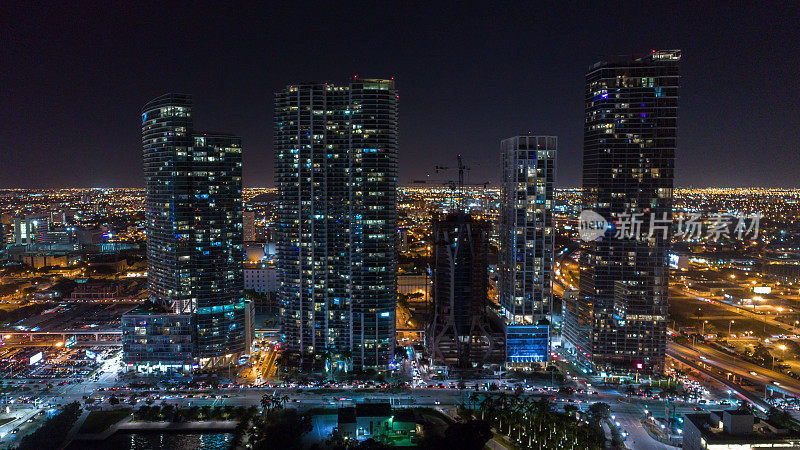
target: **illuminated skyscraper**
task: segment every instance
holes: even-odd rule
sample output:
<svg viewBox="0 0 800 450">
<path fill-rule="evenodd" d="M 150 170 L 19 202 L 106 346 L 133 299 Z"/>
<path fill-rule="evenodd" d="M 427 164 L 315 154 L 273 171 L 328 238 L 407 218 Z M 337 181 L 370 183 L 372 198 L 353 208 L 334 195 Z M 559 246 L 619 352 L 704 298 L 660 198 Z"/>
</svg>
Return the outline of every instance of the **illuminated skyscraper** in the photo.
<svg viewBox="0 0 800 450">
<path fill-rule="evenodd" d="M 507 326 L 507 361 L 509 365 L 527 365 L 546 362 L 549 354 L 549 333 L 552 298 L 552 282 L 554 258 L 554 241 L 553 202 L 557 140 L 555 136 L 523 136 L 504 139 L 501 143 L 503 163 L 503 178 L 501 204 L 499 287 L 500 302 Z"/>
<path fill-rule="evenodd" d="M 245 331 L 245 305 L 243 293 L 242 181 L 241 142 L 240 137 L 224 134 L 194 132 L 191 96 L 183 94 L 166 94 L 146 103 L 142 113 L 142 138 L 147 195 L 146 202 L 149 300 L 172 313 L 194 316 L 194 352 L 201 366 L 224 364 L 234 355 L 246 352 Z"/>
<path fill-rule="evenodd" d="M 26 245 L 30 246 L 40 242 L 42 236 L 50 230 L 49 224 L 50 222 L 49 214 L 31 214 L 13 218 L 13 231 L 14 243 L 17 245 Z"/>
<path fill-rule="evenodd" d="M 324 84 L 302 84 L 289 86 L 276 94 L 274 125 L 276 183 L 279 193 L 277 237 L 278 299 L 282 306 L 282 333 L 289 350 L 328 369 L 387 369 L 394 355 L 396 290 L 396 195 L 398 134 L 397 111 L 398 97 L 392 80 L 355 80 L 347 86 Z"/>
<path fill-rule="evenodd" d="M 655 229 L 660 224 L 671 224 L 674 168 L 677 129 L 680 50 L 653 51 L 646 56 L 595 64 L 586 75 L 583 182 L 583 207 L 602 216 L 610 224 L 602 238 L 582 243 L 579 304 L 573 317 L 581 317 L 580 311 L 591 311 L 591 331 L 564 334 L 577 355 L 591 362 L 596 369 L 636 372 L 662 372 L 665 358 L 668 303 L 668 269 L 667 252 L 670 240 L 669 230 Z M 633 220 L 642 228 L 631 229 Z"/>
</svg>

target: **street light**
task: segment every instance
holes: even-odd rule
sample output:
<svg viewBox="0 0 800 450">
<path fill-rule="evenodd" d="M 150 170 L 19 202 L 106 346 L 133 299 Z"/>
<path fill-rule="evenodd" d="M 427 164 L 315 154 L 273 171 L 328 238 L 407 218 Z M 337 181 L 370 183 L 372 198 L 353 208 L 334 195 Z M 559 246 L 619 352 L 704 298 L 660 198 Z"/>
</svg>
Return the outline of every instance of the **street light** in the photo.
<svg viewBox="0 0 800 450">
<path fill-rule="evenodd" d="M 777 346 L 777 349 L 784 351 L 787 349 L 787 346 L 782 344 Z M 772 356 L 772 370 L 774 371 L 775 356 L 771 354 L 769 355 Z"/>
<path fill-rule="evenodd" d="M 729 329 L 728 333 L 730 336 L 731 332 L 731 328 L 732 324 L 736 321 L 732 320 L 731 320 L 729 324 Z"/>
</svg>

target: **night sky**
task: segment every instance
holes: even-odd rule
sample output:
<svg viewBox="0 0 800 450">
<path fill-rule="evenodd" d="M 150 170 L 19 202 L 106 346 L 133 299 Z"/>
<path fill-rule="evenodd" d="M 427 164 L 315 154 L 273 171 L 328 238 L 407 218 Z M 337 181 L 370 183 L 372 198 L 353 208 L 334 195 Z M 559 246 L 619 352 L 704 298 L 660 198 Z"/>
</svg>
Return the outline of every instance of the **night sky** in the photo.
<svg viewBox="0 0 800 450">
<path fill-rule="evenodd" d="M 458 152 L 472 168 L 468 183 L 500 180 L 499 139 L 526 132 L 559 136 L 558 181 L 559 186 L 580 186 L 583 110 L 583 76 L 590 65 L 607 55 L 648 53 L 652 49 L 681 49 L 683 53 L 676 186 L 742 186 L 797 187 L 800 174 L 800 2 L 751 2 L 754 8 L 729 7 L 726 2 L 590 2 L 584 3 L 544 2 L 497 3 L 493 2 L 337 2 L 313 3 L 278 1 L 249 6 L 198 7 L 200 3 L 130 2 L 128 7 L 80 2 L 53 2 L 49 6 L 2 2 L 0 16 L 0 187 L 142 187 L 140 107 L 153 97 L 171 91 L 194 94 L 196 129 L 232 132 L 243 137 L 245 187 L 272 186 L 272 94 L 285 85 L 305 81 L 347 83 L 353 76 L 395 78 L 400 94 L 400 185 L 433 174 L 433 165 L 453 165 Z"/>
</svg>

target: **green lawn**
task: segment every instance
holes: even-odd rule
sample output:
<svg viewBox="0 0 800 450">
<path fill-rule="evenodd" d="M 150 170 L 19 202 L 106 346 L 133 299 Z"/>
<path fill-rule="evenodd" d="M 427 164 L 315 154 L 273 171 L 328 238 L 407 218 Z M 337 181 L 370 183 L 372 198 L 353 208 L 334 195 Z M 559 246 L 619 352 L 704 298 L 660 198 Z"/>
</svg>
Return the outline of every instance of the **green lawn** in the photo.
<svg viewBox="0 0 800 450">
<path fill-rule="evenodd" d="M 105 411 L 94 411 L 89 414 L 79 430 L 79 433 L 87 433 L 92 434 L 101 433 L 131 414 L 131 409 L 119 409 L 121 410 Z"/>
</svg>

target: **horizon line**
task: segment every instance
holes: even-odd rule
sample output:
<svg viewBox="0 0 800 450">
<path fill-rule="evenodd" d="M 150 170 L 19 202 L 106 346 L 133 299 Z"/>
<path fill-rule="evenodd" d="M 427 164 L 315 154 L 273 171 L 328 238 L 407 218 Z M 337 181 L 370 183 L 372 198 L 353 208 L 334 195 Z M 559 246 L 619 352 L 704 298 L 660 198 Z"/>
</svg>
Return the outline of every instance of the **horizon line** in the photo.
<svg viewBox="0 0 800 450">
<path fill-rule="evenodd" d="M 45 187 L 39 188 L 17 187 L 0 187 L 0 191 L 23 191 L 27 190 L 32 191 L 63 190 L 145 190 L 145 187 L 135 187 L 127 186 L 123 187 L 117 186 L 93 187 L 82 186 L 84 187 Z M 800 186 L 788 187 L 752 186 L 678 186 L 672 188 L 676 190 L 697 189 L 743 189 L 800 190 Z M 428 186 L 422 185 L 404 185 L 396 188 L 401 189 L 413 188 L 422 189 L 450 189 L 446 185 L 432 185 Z M 466 189 L 500 189 L 500 184 L 493 186 L 465 186 Z M 582 189 L 582 186 L 561 186 L 553 188 L 556 190 L 569 190 Z M 248 187 L 243 187 L 243 190 L 254 189 L 278 189 L 273 186 L 252 186 Z"/>
</svg>

